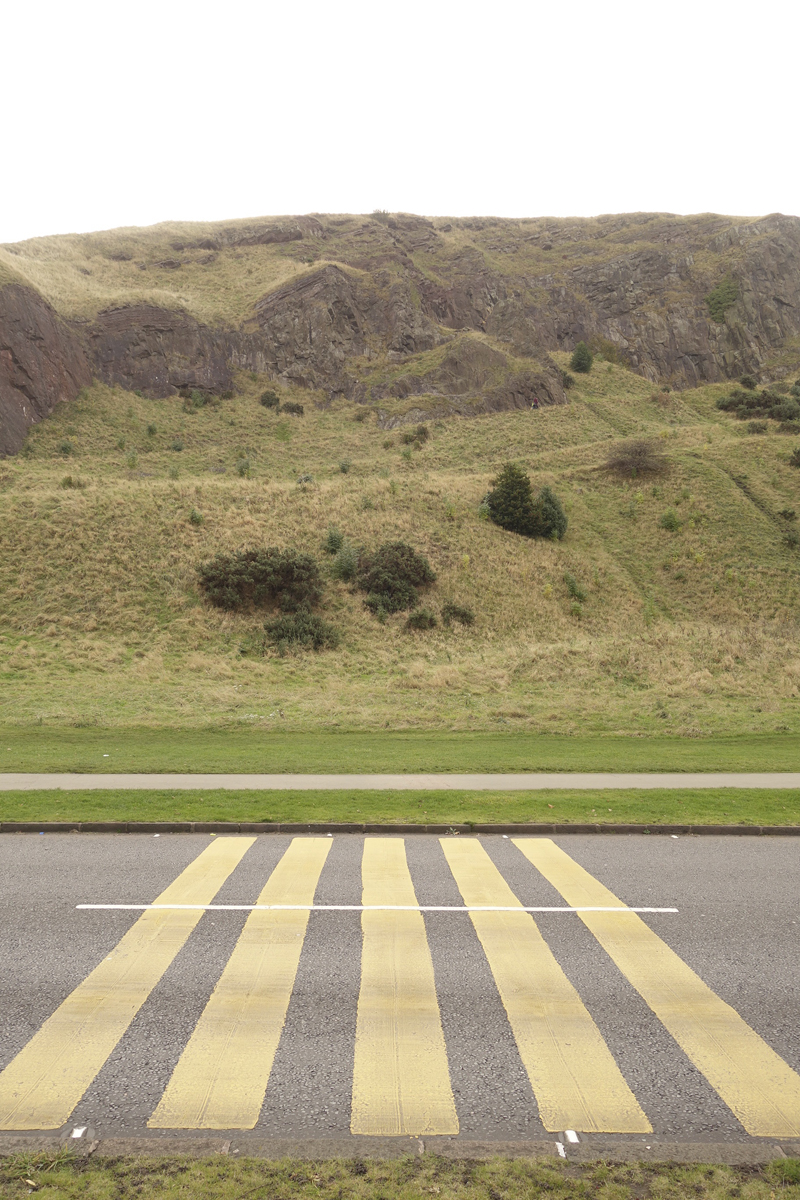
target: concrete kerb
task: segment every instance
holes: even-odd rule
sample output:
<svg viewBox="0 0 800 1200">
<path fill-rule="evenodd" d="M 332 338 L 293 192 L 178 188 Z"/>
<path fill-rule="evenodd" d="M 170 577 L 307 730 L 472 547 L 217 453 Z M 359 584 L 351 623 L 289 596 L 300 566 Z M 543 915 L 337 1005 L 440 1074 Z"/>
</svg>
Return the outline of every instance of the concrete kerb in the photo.
<svg viewBox="0 0 800 1200">
<path fill-rule="evenodd" d="M 197 822 L 28 822 L 1 822 L 0 834 L 25 833 L 103 833 L 160 834 L 180 833 L 237 834 L 366 834 L 505 835 L 510 836 L 584 834 L 640 834 L 686 836 L 708 835 L 721 836 L 800 836 L 800 826 L 696 825 L 620 824 L 611 823 L 593 824 L 568 823 L 486 824 L 306 823 Z"/>
<path fill-rule="evenodd" d="M 231 1157 L 277 1160 L 289 1157 L 312 1161 L 360 1158 L 377 1160 L 429 1154 L 451 1159 L 487 1159 L 496 1157 L 558 1160 L 557 1142 L 562 1144 L 565 1159 L 578 1163 L 615 1162 L 757 1166 L 800 1154 L 800 1146 L 769 1141 L 708 1143 L 608 1140 L 587 1136 L 578 1144 L 563 1143 L 556 1135 L 524 1141 L 485 1141 L 442 1137 L 418 1138 L 369 1138 L 353 1137 L 293 1139 L 232 1132 L 221 1136 L 169 1135 L 90 1137 L 88 1131 L 85 1137 L 76 1141 L 65 1135 L 0 1134 L 0 1156 L 48 1152 L 69 1145 L 78 1157 L 117 1158 L 136 1156 L 199 1158 Z"/>
</svg>

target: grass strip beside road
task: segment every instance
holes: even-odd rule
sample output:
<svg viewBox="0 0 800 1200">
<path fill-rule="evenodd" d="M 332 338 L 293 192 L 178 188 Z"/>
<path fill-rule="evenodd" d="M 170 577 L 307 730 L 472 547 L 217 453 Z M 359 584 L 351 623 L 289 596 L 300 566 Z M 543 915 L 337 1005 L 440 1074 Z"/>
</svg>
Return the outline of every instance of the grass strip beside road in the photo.
<svg viewBox="0 0 800 1200">
<path fill-rule="evenodd" d="M 0 1191 L 9 1200 L 35 1193 L 49 1200 L 124 1200 L 157 1195 L 160 1200 L 240 1200 L 244 1198 L 282 1200 L 311 1196 L 318 1200 L 380 1200 L 387 1196 L 402 1200 L 523 1200 L 546 1195 L 554 1200 L 575 1200 L 589 1196 L 620 1200 L 639 1200 L 643 1197 L 677 1200 L 690 1196 L 704 1200 L 728 1200 L 745 1195 L 748 1200 L 800 1200 L 800 1161 L 794 1158 L 777 1159 L 760 1167 L 591 1162 L 587 1163 L 496 1157 L 485 1160 L 450 1160 L 432 1154 L 388 1160 L 355 1158 L 320 1161 L 287 1158 L 276 1161 L 242 1157 L 102 1157 L 76 1156 L 65 1150 L 0 1159 Z"/>
<path fill-rule="evenodd" d="M 22 727 L 0 726 L 0 772 L 68 772 L 355 773 L 612 771 L 617 772 L 658 771 L 791 771 L 800 769 L 800 736 L 792 733 L 709 739 L 691 738 L 608 736 L 566 736 L 524 733 L 459 733 L 397 732 L 375 733 L 286 733 L 257 730 L 188 730 L 137 728 L 115 729 L 34 726 Z"/>
<path fill-rule="evenodd" d="M 634 823 L 644 825 L 683 824 L 800 825 L 800 790 L 722 788 L 718 789 L 578 790 L 547 790 L 526 792 L 433 790 L 419 791 L 301 791 L 205 790 L 201 791 L 51 790 L 0 792 L 0 822 L 155 822 L 303 822 L 455 824 L 476 823 Z"/>
</svg>

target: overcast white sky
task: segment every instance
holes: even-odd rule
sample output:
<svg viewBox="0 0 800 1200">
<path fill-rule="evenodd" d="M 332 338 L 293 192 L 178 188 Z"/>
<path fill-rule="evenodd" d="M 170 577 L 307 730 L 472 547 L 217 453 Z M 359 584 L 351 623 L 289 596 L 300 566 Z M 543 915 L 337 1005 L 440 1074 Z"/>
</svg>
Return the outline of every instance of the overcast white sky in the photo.
<svg viewBox="0 0 800 1200">
<path fill-rule="evenodd" d="M 3 65 L 0 75 L 0 243 L 46 234 L 167 221 L 313 212 L 368 212 L 375 208 L 441 215 L 561 216 L 644 210 L 741 214 L 800 213 L 798 46 L 800 27 L 797 0 L 766 0 L 746 8 L 733 2 L 626 0 L 476 4 L 444 0 L 252 3 L 236 0 L 213 6 L 179 0 L 62 0 L 28 4 L 6 4 L 2 21 Z"/>
</svg>

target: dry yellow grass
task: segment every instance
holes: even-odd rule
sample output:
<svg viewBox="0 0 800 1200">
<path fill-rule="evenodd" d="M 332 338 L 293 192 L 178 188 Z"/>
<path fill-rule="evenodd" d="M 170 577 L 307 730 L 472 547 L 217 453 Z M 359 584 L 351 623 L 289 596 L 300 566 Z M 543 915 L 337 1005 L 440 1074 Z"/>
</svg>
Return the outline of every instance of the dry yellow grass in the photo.
<svg viewBox="0 0 800 1200">
<path fill-rule="evenodd" d="M 730 732 L 799 728 L 800 654 L 797 650 L 798 552 L 784 543 L 793 523 L 777 514 L 800 506 L 800 474 L 787 463 L 794 441 L 776 433 L 756 438 L 713 406 L 720 386 L 653 401 L 651 384 L 619 368 L 600 363 L 571 391 L 568 407 L 434 423 L 426 446 L 403 459 L 396 434 L 389 448 L 373 414 L 361 424 L 348 403 L 319 410 L 307 394 L 305 418 L 275 415 L 257 402 L 268 381 L 241 375 L 237 399 L 188 415 L 178 398 L 155 402 L 98 385 L 33 430 L 23 456 L 0 467 L 0 722 L 199 725 L 209 722 L 258 724 L 266 728 L 526 728 L 553 731 Z M 197 590 L 196 565 L 217 551 L 269 543 L 317 552 L 331 523 L 358 545 L 405 539 L 428 555 L 440 578 L 424 602 L 437 611 L 448 598 L 475 608 L 476 625 L 408 634 L 399 615 L 381 627 L 346 584 L 329 581 L 324 612 L 345 634 L 340 651 L 283 658 L 257 648 L 263 615 L 227 615 L 208 607 Z M 478 505 L 499 465 L 511 458 L 525 462 L 536 485 L 550 483 L 565 503 L 571 525 L 564 543 L 527 541 L 481 520 Z M 612 441 L 634 435 L 655 437 L 670 461 L 669 474 L 655 481 L 618 481 L 601 468 Z M 577 608 L 564 585 L 566 571 L 578 579 L 588 598 Z M 680 516 L 679 532 L 662 529 L 659 518 L 670 507 Z M 243 455 L 250 462 L 250 478 L 236 472 Z M 298 486 L 298 474 L 312 474 L 315 482 Z M 62 487 L 65 475 L 86 486 Z"/>
</svg>

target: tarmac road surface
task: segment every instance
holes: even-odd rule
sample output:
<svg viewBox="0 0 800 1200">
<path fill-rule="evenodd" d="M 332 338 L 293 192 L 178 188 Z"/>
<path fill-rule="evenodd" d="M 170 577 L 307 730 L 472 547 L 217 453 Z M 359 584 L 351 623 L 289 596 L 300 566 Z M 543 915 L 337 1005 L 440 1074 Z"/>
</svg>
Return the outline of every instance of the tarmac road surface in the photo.
<svg viewBox="0 0 800 1200">
<path fill-rule="evenodd" d="M 767 1139 L 790 1148 L 800 1144 L 800 882 L 795 840 L 669 836 L 467 837 L 112 835 L 16 835 L 0 838 L 0 1132 L 91 1130 L 94 1137 L 173 1138 L 210 1130 L 293 1139 L 422 1139 L 537 1144 L 578 1141 L 742 1144 Z"/>
</svg>

